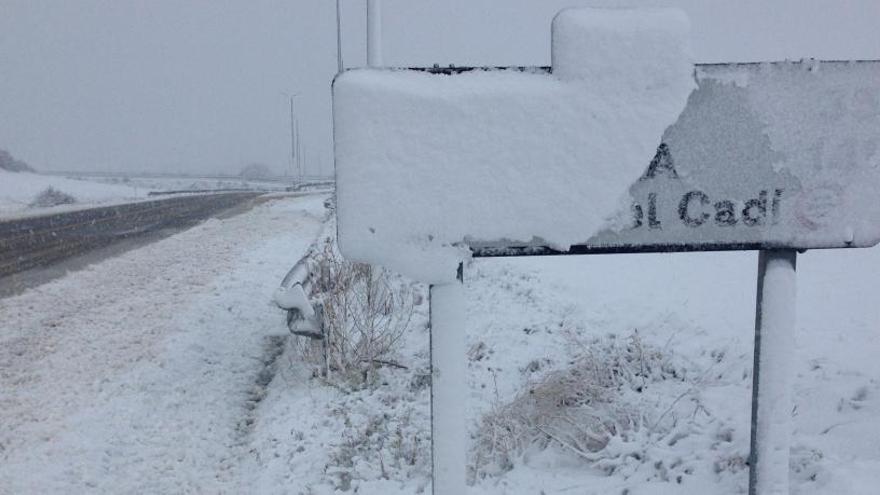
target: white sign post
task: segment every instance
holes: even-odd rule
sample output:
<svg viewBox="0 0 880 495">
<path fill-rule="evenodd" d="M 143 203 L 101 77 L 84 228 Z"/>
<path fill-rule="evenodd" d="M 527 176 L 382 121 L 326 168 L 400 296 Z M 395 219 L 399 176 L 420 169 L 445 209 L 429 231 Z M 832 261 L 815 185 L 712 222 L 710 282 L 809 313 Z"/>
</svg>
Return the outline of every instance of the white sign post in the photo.
<svg viewBox="0 0 880 495">
<path fill-rule="evenodd" d="M 764 250 L 759 253 L 753 375 L 749 495 L 787 495 L 789 491 L 788 476 L 789 472 L 790 430 L 792 405 L 791 394 L 793 375 L 789 359 L 777 359 L 793 352 L 796 315 L 796 250 Z"/>
<path fill-rule="evenodd" d="M 451 284 L 432 285 L 430 290 L 431 358 L 432 383 L 431 392 L 433 492 L 437 494 L 466 494 L 466 460 L 467 426 L 464 411 L 468 396 L 467 369 L 466 323 L 462 309 L 465 304 L 463 282 L 461 278 Z M 459 275 L 463 273 L 460 266 Z"/>
<path fill-rule="evenodd" d="M 749 494 L 755 495 L 787 494 L 792 371 L 785 356 L 792 352 L 796 301 L 795 267 L 797 250 L 875 246 L 880 240 L 880 125 L 880 62 L 820 62 L 697 65 L 695 91 L 689 65 L 683 69 L 669 53 L 681 50 L 679 19 L 659 10 L 636 16 L 619 12 L 561 15 L 553 25 L 553 67 L 491 71 L 461 69 L 348 71 L 334 82 L 334 123 L 340 248 L 351 259 L 382 264 L 431 284 L 432 424 L 435 495 L 465 494 L 467 426 L 464 413 L 467 394 L 461 251 L 480 257 L 607 253 L 760 250 L 756 315 Z M 593 48 L 607 47 L 622 60 L 644 60 L 643 65 L 622 66 Z"/>
</svg>

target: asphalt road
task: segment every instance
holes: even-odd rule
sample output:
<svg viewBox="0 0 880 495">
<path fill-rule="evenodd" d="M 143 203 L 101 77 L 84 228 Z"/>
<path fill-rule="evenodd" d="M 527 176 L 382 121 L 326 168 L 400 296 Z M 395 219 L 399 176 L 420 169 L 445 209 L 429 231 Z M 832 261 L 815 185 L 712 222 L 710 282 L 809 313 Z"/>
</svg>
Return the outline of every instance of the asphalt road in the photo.
<svg viewBox="0 0 880 495">
<path fill-rule="evenodd" d="M 237 193 L 194 195 L 90 209 L 0 222 L 0 283 L 5 278 L 34 268 L 44 268 L 68 259 L 130 240 L 170 229 L 178 230 L 189 227 L 207 218 L 255 199 L 260 193 Z"/>
</svg>

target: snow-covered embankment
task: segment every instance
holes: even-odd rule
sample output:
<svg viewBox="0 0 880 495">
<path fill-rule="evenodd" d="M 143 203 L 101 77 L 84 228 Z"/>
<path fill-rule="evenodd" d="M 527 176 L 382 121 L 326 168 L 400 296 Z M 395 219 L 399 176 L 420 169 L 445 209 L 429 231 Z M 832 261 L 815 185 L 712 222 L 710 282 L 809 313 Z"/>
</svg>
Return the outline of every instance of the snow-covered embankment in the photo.
<svg viewBox="0 0 880 495">
<path fill-rule="evenodd" d="M 254 401 L 260 398 L 265 375 L 286 335 L 282 314 L 271 304 L 272 291 L 285 271 L 312 242 L 322 223 L 324 196 L 274 200 L 230 219 L 210 220 L 190 230 L 98 264 L 0 302 L 0 493 L 133 493 L 242 492 L 239 467 L 248 450 L 248 438 L 254 419 Z"/>
</svg>

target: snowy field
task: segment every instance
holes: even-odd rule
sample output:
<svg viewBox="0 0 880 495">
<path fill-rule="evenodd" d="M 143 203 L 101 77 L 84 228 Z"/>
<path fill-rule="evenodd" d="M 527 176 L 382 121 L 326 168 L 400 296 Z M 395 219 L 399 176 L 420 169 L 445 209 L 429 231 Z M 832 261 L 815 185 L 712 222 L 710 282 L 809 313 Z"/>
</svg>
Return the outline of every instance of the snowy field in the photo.
<svg viewBox="0 0 880 495">
<path fill-rule="evenodd" d="M 506 465 L 482 465 L 470 492 L 481 495 L 554 494 L 746 494 L 757 253 L 703 253 L 699 254 L 554 257 L 475 261 L 465 272 L 468 308 L 469 403 L 456 412 L 466 414 L 473 439 L 480 438 L 481 423 L 519 398 L 585 356 L 598 361 L 631 357 L 620 370 L 635 370 L 634 379 L 611 391 L 610 403 L 643 420 L 634 431 L 623 431 L 588 460 L 555 441 L 529 446 L 508 456 Z M 409 370 L 383 370 L 380 386 L 364 390 L 324 385 L 299 363 L 297 350 L 291 346 L 260 410 L 255 449 L 249 470 L 259 474 L 252 488 L 259 493 L 329 494 L 334 493 L 399 494 L 428 493 L 430 457 L 425 444 L 430 427 L 427 390 L 416 386 L 429 361 L 423 307 L 399 359 Z M 875 357 L 880 341 L 880 318 L 875 277 L 880 264 L 880 249 L 810 252 L 800 256 L 798 339 L 794 346 L 796 381 L 791 471 L 792 493 L 867 495 L 880 483 L 880 368 Z M 477 452 L 487 453 L 472 440 L 470 462 L 473 469 Z"/>
<path fill-rule="evenodd" d="M 478 262 L 470 277 L 469 341 L 472 347 L 486 343 L 477 360 L 471 363 L 473 415 L 484 413 L 506 402 L 551 371 L 562 368 L 586 350 L 607 351 L 609 335 L 626 346 L 635 333 L 644 348 L 658 351 L 663 362 L 676 372 L 675 377 L 649 374 L 643 391 L 633 397 L 632 390 L 620 390 L 620 397 L 660 421 L 642 426 L 646 431 L 599 453 L 599 462 L 586 462 L 555 444 L 545 451 L 529 452 L 513 460 L 512 471 L 480 481 L 480 493 L 697 494 L 746 492 L 748 471 L 743 463 L 748 455 L 752 353 L 757 255 L 753 253 L 706 253 L 696 254 L 536 258 Z M 880 249 L 808 252 L 799 258 L 799 320 L 795 353 L 794 432 L 791 468 L 792 494 L 873 494 L 880 485 L 880 370 L 876 357 L 880 344 L 880 309 L 876 278 L 880 264 Z M 677 415 L 677 425 L 666 430 L 662 423 Z"/>
<path fill-rule="evenodd" d="M 202 190 L 219 189 L 252 189 L 268 191 L 283 191 L 295 181 L 292 177 L 288 181 L 274 180 L 247 180 L 235 177 L 183 177 L 139 176 L 135 175 L 123 176 L 79 175 L 75 174 L 66 174 L 67 177 L 115 185 L 125 185 L 142 189 L 158 191 Z"/>
<path fill-rule="evenodd" d="M 23 172 L 16 173 L 0 170 L 0 218 L 18 217 L 28 215 L 67 211 L 93 206 L 137 201 L 147 198 L 150 189 L 122 184 L 110 184 Z M 33 207 L 31 204 L 39 194 L 49 187 L 70 195 L 76 199 L 76 203 L 46 208 Z"/>
<path fill-rule="evenodd" d="M 274 181 L 246 180 L 233 178 L 163 177 L 83 176 L 73 174 L 61 175 L 52 175 L 21 172 L 17 173 L 0 170 L 0 219 L 60 212 L 99 206 L 162 198 L 162 196 L 150 197 L 149 192 L 176 191 L 197 191 L 221 189 L 246 189 L 271 192 L 282 192 L 290 184 Z M 72 196 L 76 203 L 47 207 L 40 207 L 32 205 L 36 197 L 43 191 L 49 187 Z"/>
</svg>

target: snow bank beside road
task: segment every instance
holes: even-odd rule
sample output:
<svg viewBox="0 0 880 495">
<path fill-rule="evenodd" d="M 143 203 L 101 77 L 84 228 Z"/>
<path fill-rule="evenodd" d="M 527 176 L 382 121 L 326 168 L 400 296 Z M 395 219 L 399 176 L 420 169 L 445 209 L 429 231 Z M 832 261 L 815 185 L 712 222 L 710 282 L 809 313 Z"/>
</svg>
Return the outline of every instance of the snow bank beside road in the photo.
<svg viewBox="0 0 880 495">
<path fill-rule="evenodd" d="M 285 271 L 312 242 L 321 225 L 324 196 L 276 200 L 229 219 L 209 221 L 187 231 L 103 262 L 0 302 L 0 494 L 39 493 L 249 493 L 248 486 L 241 487 L 238 468 L 246 452 L 255 404 L 261 396 L 261 374 L 269 372 L 287 333 L 282 313 L 271 303 L 272 291 Z"/>
<path fill-rule="evenodd" d="M 16 173 L 0 170 L 0 218 L 19 216 L 30 214 L 64 211 L 79 208 L 104 204 L 139 200 L 147 197 L 149 189 L 130 187 L 125 185 L 109 184 L 22 172 Z M 32 209 L 28 206 L 38 194 L 49 187 L 71 195 L 77 200 L 77 204 L 51 208 Z"/>
</svg>

